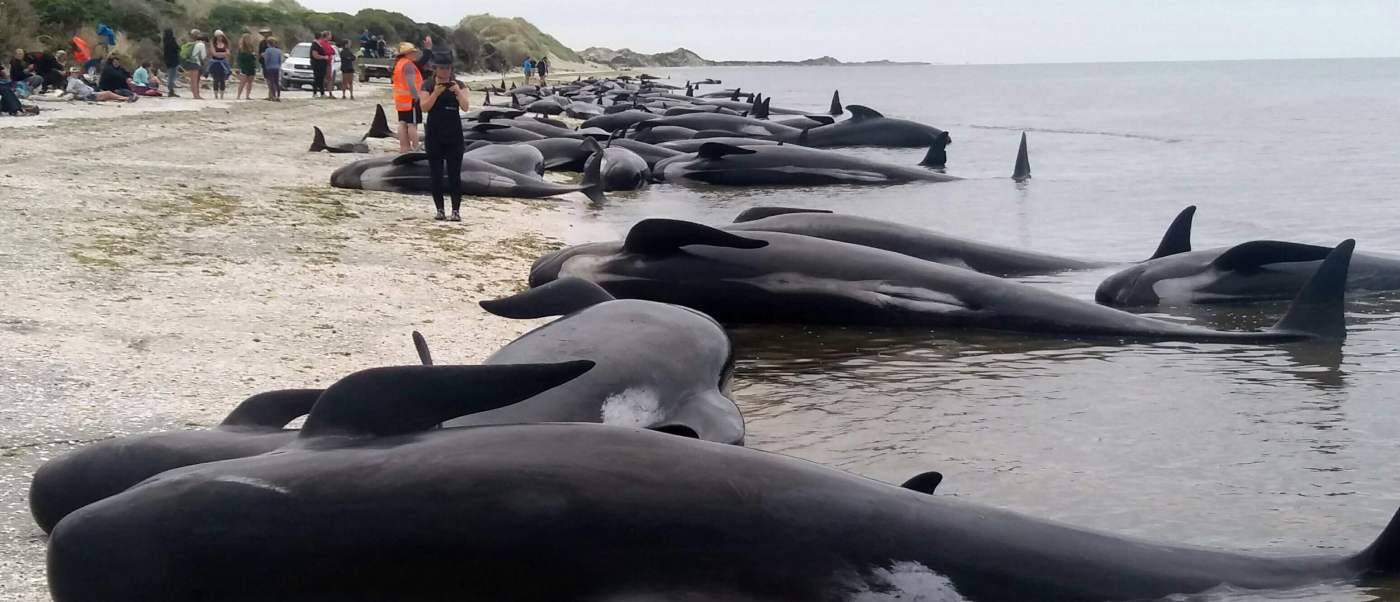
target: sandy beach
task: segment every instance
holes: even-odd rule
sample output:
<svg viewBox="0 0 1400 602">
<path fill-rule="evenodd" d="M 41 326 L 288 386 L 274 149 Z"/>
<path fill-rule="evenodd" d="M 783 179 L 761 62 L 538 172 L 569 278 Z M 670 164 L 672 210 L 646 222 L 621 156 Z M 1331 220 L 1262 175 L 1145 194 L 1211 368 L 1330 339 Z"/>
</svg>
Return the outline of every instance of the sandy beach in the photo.
<svg viewBox="0 0 1400 602">
<path fill-rule="evenodd" d="M 249 394 L 271 389 L 323 386 L 359 368 L 417 362 L 408 334 L 421 329 L 440 362 L 474 363 L 536 324 L 489 316 L 475 302 L 520 290 L 532 259 L 570 238 L 572 220 L 584 210 L 581 195 L 539 202 L 467 197 L 461 223 L 433 222 L 430 197 L 331 189 L 327 177 L 336 167 L 365 156 L 307 153 L 313 124 L 333 135 L 360 135 L 367 129 L 376 102 L 389 103 L 386 83 L 358 85 L 357 100 L 312 100 L 308 92 L 288 92 L 285 102 L 146 99 L 131 105 L 45 102 L 39 117 L 0 119 L 0 143 L 7 165 L 0 172 L 0 350 L 0 600 L 47 601 L 44 567 L 45 537 L 30 518 L 26 496 L 30 477 L 38 465 L 83 443 L 136 432 L 211 426 Z M 373 153 L 397 151 L 393 140 L 370 140 Z"/>
</svg>

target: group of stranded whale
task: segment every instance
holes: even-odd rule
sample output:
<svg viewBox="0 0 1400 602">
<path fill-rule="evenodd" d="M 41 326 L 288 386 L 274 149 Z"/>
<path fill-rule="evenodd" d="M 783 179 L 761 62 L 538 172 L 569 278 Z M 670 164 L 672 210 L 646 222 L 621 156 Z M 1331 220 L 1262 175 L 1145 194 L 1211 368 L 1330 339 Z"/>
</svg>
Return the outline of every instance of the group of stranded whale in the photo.
<svg viewBox="0 0 1400 602">
<path fill-rule="evenodd" d="M 745 422 L 729 390 L 736 357 L 726 325 L 796 323 L 1003 331 L 1055 337 L 1333 344 L 1346 336 L 1345 296 L 1400 288 L 1400 259 L 1356 253 L 1350 239 L 1332 248 L 1265 240 L 1197 252 L 1190 244 L 1194 206 L 1177 216 L 1150 257 L 1128 259 L 1099 287 L 1094 304 L 1008 278 L 1116 265 L 993 245 L 907 225 L 823 210 L 755 206 L 720 226 L 662 218 L 643 219 L 621 239 L 566 247 L 537 259 L 522 293 L 479 303 L 489 313 L 512 319 L 558 318 L 519 337 L 478 365 L 438 364 L 421 334 L 413 333 L 418 363 L 356 371 L 325 388 L 264 391 L 237 404 L 218 427 L 106 439 L 52 460 L 35 472 L 30 492 L 31 515 L 49 534 L 48 579 L 57 602 L 124 601 L 794 600 L 842 600 L 892 589 L 891 572 L 935 574 L 964 599 L 984 601 L 1127 601 L 1189 595 L 1219 587 L 1277 589 L 1335 580 L 1363 580 L 1400 572 L 1400 512 L 1373 543 L 1347 555 L 1261 556 L 1150 542 L 1086 530 L 937 494 L 943 474 L 922 471 L 897 486 L 745 445 Z M 476 194 L 543 196 L 579 191 L 595 199 L 647 169 L 646 182 L 689 180 L 712 184 L 811 184 L 921 168 L 871 165 L 802 143 L 876 139 L 946 146 L 946 131 L 908 128 L 865 109 L 841 122 L 770 106 L 771 100 L 733 90 L 712 96 L 648 81 L 609 80 L 513 91 L 511 104 L 542 115 L 596 115 L 583 125 L 609 134 L 526 138 L 518 109 L 483 108 L 474 113 L 490 140 L 468 151 Z M 1132 314 L 1112 306 L 1293 299 L 1277 325 L 1260 331 L 1220 331 Z M 426 190 L 426 168 L 412 154 L 360 160 L 337 170 L 332 185 L 412 192 Z M 634 137 L 664 128 L 692 129 L 692 136 L 654 145 Z M 554 185 L 539 176 L 550 169 L 582 170 L 581 186 Z M 747 122 L 793 113 L 811 122 L 772 128 Z M 315 146 L 354 153 L 362 141 L 330 141 L 317 129 Z M 1024 139 L 1016 174 L 1029 176 Z M 699 142 L 724 128 L 726 142 Z"/>
<path fill-rule="evenodd" d="M 552 87 L 527 86 L 498 91 L 511 101 L 493 104 L 487 90 L 487 105 L 462 115 L 464 140 L 468 145 L 461 171 L 465 194 L 529 198 L 540 198 L 582 191 L 594 202 L 604 201 L 604 192 L 635 190 L 656 182 L 744 186 L 856 184 L 894 184 L 918 181 L 940 182 L 959 179 L 943 171 L 951 138 L 946 131 L 913 121 L 886 117 L 872 108 L 859 105 L 842 106 L 837 92 L 827 114 L 807 115 L 800 111 L 772 106 L 772 99 L 735 89 L 716 94 L 696 95 L 694 83 L 682 90 L 653 80 L 582 80 Z M 332 187 L 412 193 L 428 192 L 430 184 L 426 153 L 410 153 L 392 157 L 369 158 L 343 166 L 331 176 Z M 393 136 L 382 107 L 377 110 L 369 131 L 359 138 L 331 139 L 315 127 L 311 152 L 368 153 L 366 138 Z M 917 166 L 892 164 L 842 153 L 834 147 L 926 147 L 924 159 Z M 584 173 L 578 186 L 554 184 L 542 178 L 546 171 Z M 1031 175 L 1024 135 L 1013 176 L 1020 181 Z M 575 128 L 553 117 L 561 115 L 584 120 Z M 779 120 L 773 115 L 793 115 Z"/>
</svg>

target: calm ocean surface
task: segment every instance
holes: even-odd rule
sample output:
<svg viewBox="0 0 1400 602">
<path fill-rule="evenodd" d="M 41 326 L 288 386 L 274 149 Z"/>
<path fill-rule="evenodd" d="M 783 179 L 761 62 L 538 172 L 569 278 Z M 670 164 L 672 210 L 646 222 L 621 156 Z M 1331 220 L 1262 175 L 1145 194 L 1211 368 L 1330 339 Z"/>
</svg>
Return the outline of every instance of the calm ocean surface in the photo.
<svg viewBox="0 0 1400 602">
<path fill-rule="evenodd" d="M 1122 344 L 1030 336 L 853 329 L 747 328 L 735 333 L 740 360 L 734 389 L 748 420 L 750 446 L 802 457 L 893 483 L 930 469 L 947 475 L 938 493 L 1123 535 L 1269 554 L 1350 553 L 1370 543 L 1400 505 L 1400 300 L 1365 297 L 1350 302 L 1349 338 L 1340 349 L 1323 345 Z M 722 224 L 746 207 L 765 204 L 823 208 L 915 224 L 978 240 L 1091 259 L 1133 261 L 1149 256 L 1171 218 L 1187 204 L 1199 205 L 1194 240 L 1199 249 L 1267 238 L 1330 245 L 1355 237 L 1360 251 L 1400 253 L 1400 59 L 1255 62 L 835 68 L 744 68 L 656 70 L 676 83 L 711 77 L 773 96 L 774 105 L 823 112 L 834 88 L 847 101 L 951 131 L 948 171 L 969 181 L 870 188 L 705 189 L 663 185 L 615 199 L 604 209 L 578 209 L 577 239 L 618 237 L 635 220 L 660 215 Z M 1194 600 L 1400 600 L 1400 581 L 1390 584 L 1329 584 L 1288 592 L 1214 592 Z M 1155 308 L 1158 314 L 1223 328 L 1255 328 L 1278 319 L 1281 304 L 1255 306 Z M 1092 302 L 1094 288 L 1113 268 L 1026 280 Z M 1029 132 L 1034 179 L 1022 187 L 1008 180 L 1021 130 Z M 857 150 L 895 162 L 917 163 L 922 150 Z"/>
</svg>

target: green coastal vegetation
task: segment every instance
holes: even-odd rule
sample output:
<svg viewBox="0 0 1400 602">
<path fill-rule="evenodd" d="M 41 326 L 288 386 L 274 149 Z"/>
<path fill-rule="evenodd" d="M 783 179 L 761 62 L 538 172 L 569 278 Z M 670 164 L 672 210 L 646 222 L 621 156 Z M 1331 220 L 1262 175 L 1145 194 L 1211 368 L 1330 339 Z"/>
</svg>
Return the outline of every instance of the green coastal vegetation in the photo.
<svg viewBox="0 0 1400 602">
<path fill-rule="evenodd" d="M 98 48 L 97 25 L 102 22 L 117 32 L 117 43 L 112 51 L 139 61 L 161 62 L 161 30 L 171 28 L 182 41 L 193 28 L 207 33 L 222 29 L 232 38 L 267 27 L 287 46 L 313 39 L 316 31 L 330 31 L 337 40 L 357 41 L 363 31 L 382 36 L 393 45 L 401 41 L 419 42 L 426 36 L 432 36 L 436 44 L 454 50 L 464 70 L 506 72 L 529 56 L 538 57 L 547 54 L 566 61 L 580 62 L 579 55 L 525 20 L 482 15 L 467 15 L 455 27 L 416 21 L 401 13 L 378 9 L 365 9 L 354 13 L 310 11 L 293 0 L 250 1 L 246 0 L 0 0 L 0 42 L 7 53 L 16 49 L 71 50 L 69 41 L 75 36 L 83 37 L 91 47 Z"/>
<path fill-rule="evenodd" d="M 254 1 L 250 0 L 0 0 L 0 43 L 7 53 L 16 49 L 69 50 L 72 37 L 83 37 L 91 47 L 98 48 L 97 24 L 106 24 L 118 33 L 114 52 L 138 61 L 161 62 L 161 31 L 170 27 L 183 42 L 192 28 L 208 33 L 221 29 L 235 40 L 243 33 L 268 28 L 287 46 L 313 39 L 315 32 L 330 31 L 337 40 L 357 41 L 363 31 L 382 36 L 393 46 L 400 41 L 420 42 L 425 36 L 432 36 L 435 42 L 454 51 L 463 70 L 477 72 L 506 72 L 514 69 L 527 57 L 551 56 L 556 62 L 595 63 L 615 68 L 753 65 L 849 65 L 831 57 L 792 62 L 710 61 L 685 48 L 652 54 L 596 47 L 576 52 L 523 18 L 500 17 L 488 14 L 467 15 L 454 26 L 415 21 L 402 13 L 368 8 L 354 13 L 310 11 L 293 0 Z"/>
</svg>

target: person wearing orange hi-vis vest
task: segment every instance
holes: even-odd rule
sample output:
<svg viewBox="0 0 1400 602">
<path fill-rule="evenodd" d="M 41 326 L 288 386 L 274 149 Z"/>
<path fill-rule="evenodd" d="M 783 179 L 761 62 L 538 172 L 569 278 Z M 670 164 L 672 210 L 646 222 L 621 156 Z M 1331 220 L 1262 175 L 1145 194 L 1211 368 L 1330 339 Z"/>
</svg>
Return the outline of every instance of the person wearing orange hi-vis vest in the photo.
<svg viewBox="0 0 1400 602">
<path fill-rule="evenodd" d="M 411 42 L 401 42 L 398 48 L 397 60 L 392 73 L 392 82 L 393 94 L 399 122 L 398 136 L 401 153 L 410 152 L 418 142 L 418 124 L 422 122 L 422 113 L 419 100 L 422 81 L 422 75 L 415 60 L 418 50 Z"/>
</svg>

